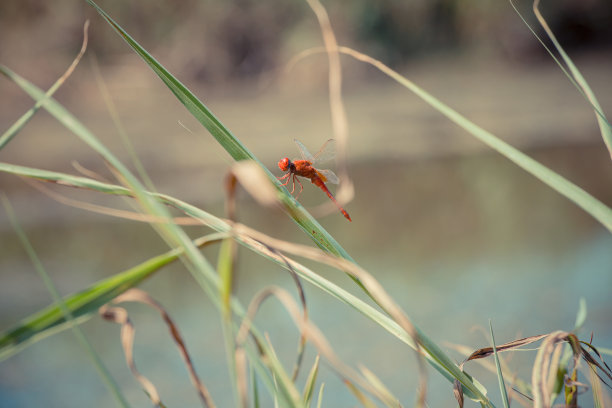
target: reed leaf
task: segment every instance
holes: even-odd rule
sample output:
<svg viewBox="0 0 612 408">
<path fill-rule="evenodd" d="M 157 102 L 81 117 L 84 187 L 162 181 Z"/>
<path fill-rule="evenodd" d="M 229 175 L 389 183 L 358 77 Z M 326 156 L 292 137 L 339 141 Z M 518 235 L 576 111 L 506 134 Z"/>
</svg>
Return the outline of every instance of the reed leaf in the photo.
<svg viewBox="0 0 612 408">
<path fill-rule="evenodd" d="M 126 42 L 160 78 L 186 108 L 210 133 L 217 141 L 230 155 L 235 161 L 246 160 L 252 160 L 259 164 L 278 190 L 278 197 L 285 210 L 309 237 L 321 248 L 335 255 L 351 260 L 350 256 L 340 245 L 304 208 L 281 184 L 273 174 L 259 161 L 197 97 L 143 48 L 118 24 L 103 10 L 94 1 L 86 0 Z"/>
</svg>

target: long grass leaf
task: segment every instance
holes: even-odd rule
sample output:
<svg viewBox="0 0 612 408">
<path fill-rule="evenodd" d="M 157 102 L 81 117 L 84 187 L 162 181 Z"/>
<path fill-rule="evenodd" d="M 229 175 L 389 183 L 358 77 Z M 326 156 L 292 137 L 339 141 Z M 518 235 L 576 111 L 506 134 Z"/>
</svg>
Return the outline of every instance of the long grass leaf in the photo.
<svg viewBox="0 0 612 408">
<path fill-rule="evenodd" d="M 103 10 L 94 1 L 86 0 L 151 68 L 189 111 L 211 134 L 230 155 L 235 160 L 253 160 L 259 164 L 274 183 L 279 193 L 279 198 L 285 209 L 294 220 L 315 243 L 323 249 L 346 259 L 352 259 L 349 255 L 339 244 L 287 191 L 276 178 L 227 128 L 197 97 L 143 48 L 118 24 Z"/>
<path fill-rule="evenodd" d="M 347 47 L 340 47 L 340 52 L 345 53 L 359 60 L 372 65 L 414 93 L 457 125 L 465 130 L 473 136 L 549 186 L 576 204 L 597 220 L 610 231 L 612 231 L 612 209 L 570 181 L 520 151 L 474 123 L 415 84 L 400 74 L 379 61 Z"/>
<path fill-rule="evenodd" d="M 416 347 L 412 339 L 395 321 L 344 289 L 329 281 L 302 265 L 298 265 L 295 270 L 303 279 L 356 310 L 411 347 Z M 426 356 L 430 364 L 450 382 L 458 378 L 464 387 L 464 391 L 469 398 L 484 401 L 488 401 L 484 387 L 468 375 L 459 369 L 455 363 L 432 341 L 421 331 L 416 327 L 422 348 L 429 352 Z M 126 188 L 100 182 L 83 177 L 8 164 L 0 162 L 0 171 L 60 183 L 67 186 L 73 186 L 95 190 L 106 193 L 122 195 L 130 195 L 130 191 Z M 233 229 L 227 222 L 203 210 L 175 198 L 161 194 L 150 194 L 162 202 L 176 208 L 219 232 L 228 233 Z M 287 267 L 285 259 L 262 250 L 260 243 L 237 236 L 239 243 L 285 268 Z"/>
<path fill-rule="evenodd" d="M 587 82 L 582 76 L 569 57 L 557 41 L 554 35 L 539 12 L 537 2 L 534 2 L 534 11 L 538 19 L 567 65 L 567 69 L 526 20 L 520 12 L 512 0 L 509 1 L 512 7 L 519 17 L 530 31 L 559 67 L 568 79 L 582 95 L 591 106 L 596 114 L 604 142 L 612 155 L 612 129 L 610 123 L 605 116 L 594 94 L 589 87 Z"/>
<path fill-rule="evenodd" d="M 143 211 L 161 218 L 170 219 L 169 213 L 156 199 L 145 193 L 142 185 L 123 163 L 121 162 L 75 117 L 56 101 L 51 98 L 46 98 L 44 94 L 39 88 L 7 68 L 0 65 L 0 71 L 12 80 L 34 99 L 43 101 L 43 107 L 59 121 L 104 158 L 112 167 L 117 172 L 117 176 L 129 187 L 130 194 L 136 198 Z M 160 222 L 153 225 L 171 247 L 184 247 L 186 265 L 196 280 L 211 299 L 218 305 L 218 292 L 215 288 L 219 283 L 213 267 L 193 245 L 190 239 L 184 231 L 176 225 L 170 222 Z"/>
<path fill-rule="evenodd" d="M 505 408 L 509 408 L 509 401 L 504 380 L 501 367 L 494 336 L 491 320 L 489 320 L 490 332 L 491 338 L 491 342 L 494 353 L 494 357 L 497 373 L 499 385 L 503 403 Z"/>
<path fill-rule="evenodd" d="M 164 221 L 151 224 L 171 247 L 184 251 L 180 258 L 199 285 L 218 310 L 222 308 L 219 293 L 220 281 L 212 266 L 196 248 L 184 230 L 174 223 L 170 222 L 171 218 L 167 210 L 157 198 L 145 191 L 142 185 L 130 171 L 79 121 L 69 112 L 53 99 L 47 99 L 41 90 L 5 67 L 0 66 L 0 70 L 36 100 L 43 100 L 43 107 L 58 120 L 103 157 L 116 172 L 117 177 L 128 186 L 129 195 L 134 196 L 144 212 Z M 245 348 L 250 358 L 270 391 L 274 392 L 273 385 L 256 351 L 250 346 Z M 281 402 L 287 406 L 291 406 L 301 402 L 287 397 L 287 393 L 280 393 Z M 239 315 L 244 315 L 244 309 L 234 297 L 232 301 L 232 310 Z M 286 390 L 292 388 L 293 384 L 280 375 L 281 389 Z M 262 339 L 262 334 L 253 329 L 253 335 Z M 273 366 L 272 370 L 275 375 L 274 370 L 279 370 L 281 366 Z"/>
<path fill-rule="evenodd" d="M 323 393 L 325 385 L 326 384 L 322 383 L 319 389 L 319 391 L 317 403 L 317 408 L 321 408 L 322 407 Z"/>
<path fill-rule="evenodd" d="M 77 322 L 81 323 L 95 315 L 99 307 L 107 303 L 118 295 L 137 285 L 164 266 L 176 260 L 182 252 L 181 250 L 171 250 L 164 254 L 152 258 L 125 271 L 100 281 L 79 292 L 64 298 L 64 302 L 69 311 Z M 69 328 L 63 313 L 58 305 L 51 305 L 21 321 L 14 327 L 0 334 L 0 361 L 10 357 L 29 345 L 61 330 Z M 203 245 L 220 239 L 225 235 L 216 233 L 199 240 L 197 244 Z"/>
<path fill-rule="evenodd" d="M 319 363 L 320 359 L 319 355 L 317 355 L 310 371 L 306 380 L 302 394 L 302 397 L 306 406 L 308 407 L 310 406 L 316 383 L 319 369 Z"/>
<path fill-rule="evenodd" d="M 155 188 L 143 165 L 136 152 L 135 148 L 128 135 L 123 125 L 117 108 L 105 82 L 95 55 L 90 56 L 91 67 L 100 93 L 113 123 L 119 135 L 137 173 L 149 190 L 154 192 Z"/>
<path fill-rule="evenodd" d="M 44 99 L 39 99 L 32 108 L 25 113 L 11 126 L 0 136 L 0 150 L 23 128 L 42 106 Z M 50 98 L 63 84 L 72 73 L 80 61 L 87 47 L 88 39 L 88 34 L 89 20 L 87 20 L 84 26 L 84 37 L 81 49 L 71 64 L 65 72 L 48 90 L 45 94 L 45 98 Z M 0 73 L 4 73 L 2 70 Z"/>
<path fill-rule="evenodd" d="M 574 328 L 574 332 L 576 332 L 581 329 L 585 322 L 587 317 L 587 306 L 586 301 L 584 297 L 581 297 L 579 301 L 579 305 L 577 314 Z"/>
<path fill-rule="evenodd" d="M 235 355 L 236 345 L 234 338 L 231 304 L 231 299 L 232 293 L 236 242 L 231 238 L 226 238 L 221 243 L 219 250 L 217 268 L 221 283 L 220 289 L 221 293 L 221 322 L 230 379 L 235 402 L 237 407 L 240 400 L 240 395 L 246 395 L 246 389 L 241 390 L 239 389 L 240 383 L 237 376 Z M 244 386 L 246 388 L 246 380 Z"/>
<path fill-rule="evenodd" d="M 594 109 L 603 139 L 608 149 L 610 155 L 612 156 L 612 129 L 607 119 L 604 114 L 599 102 L 583 76 L 561 45 L 543 17 L 539 10 L 539 0 L 534 0 L 533 7 L 534 14 L 559 53 L 570 71 L 574 79 L 579 86 Z"/>
<path fill-rule="evenodd" d="M 36 270 L 55 302 L 55 308 L 59 310 L 63 318 L 68 324 L 72 330 L 77 341 L 86 352 L 91 359 L 105 384 L 120 406 L 127 408 L 129 405 L 116 382 L 104 364 L 102 360 L 78 325 L 72 312 L 60 295 L 58 290 L 43 266 L 28 238 L 18 222 L 16 216 L 8 199 L 5 195 L 0 195 L 9 219 L 14 229 L 32 261 Z"/>
</svg>

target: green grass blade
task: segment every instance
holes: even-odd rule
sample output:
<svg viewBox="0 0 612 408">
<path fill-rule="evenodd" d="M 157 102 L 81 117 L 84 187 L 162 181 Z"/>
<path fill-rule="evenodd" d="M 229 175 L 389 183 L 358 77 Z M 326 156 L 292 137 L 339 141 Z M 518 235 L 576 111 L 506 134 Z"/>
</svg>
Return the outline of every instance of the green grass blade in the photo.
<svg viewBox="0 0 612 408">
<path fill-rule="evenodd" d="M 509 408 L 509 401 L 504 380 L 497 350 L 495 343 L 494 334 L 493 332 L 491 320 L 489 320 L 490 331 L 491 337 L 491 342 L 494 353 L 494 358 L 497 371 L 498 380 L 503 403 L 505 408 Z"/>
<path fill-rule="evenodd" d="M 131 190 L 124 189 L 122 194 L 135 196 L 146 211 L 159 216 L 167 216 L 167 212 L 163 210 L 150 194 L 144 192 L 140 184 L 114 156 L 75 118 L 53 99 L 45 100 L 43 106 L 59 120 L 104 157 L 118 170 L 132 188 Z M 190 269 L 194 277 L 215 304 L 220 307 L 219 289 L 220 282 L 212 267 L 193 247 L 183 231 L 171 223 L 162 223 L 157 227 L 164 230 L 163 235 L 169 238 L 171 242 L 185 249 L 187 258 L 192 262 L 196 270 Z M 428 361 L 448 379 L 456 378 L 463 384 L 467 396 L 488 403 L 481 386 L 460 370 L 436 345 L 417 329 L 421 342 L 430 355 Z M 355 297 L 324 280 L 318 280 L 318 286 L 344 301 L 358 310 L 393 332 L 413 347 L 411 340 L 405 339 L 406 333 L 391 320 Z M 231 227 L 197 208 L 162 195 L 156 195 L 162 201 L 172 203 L 181 209 L 211 223 L 213 227 L 228 231 Z M 37 88 L 19 76 L 3 68 L 15 82 L 36 99 L 42 99 L 44 94 Z M 327 248 L 326 243 L 331 246 L 330 252 L 340 254 L 345 250 L 334 246 L 335 241 L 326 240 L 323 235 L 317 235 L 314 228 L 311 234 L 323 248 Z M 232 307 L 241 314 L 245 312 L 234 301 Z M 286 197 L 294 202 L 293 198 L 283 189 Z M 39 172 L 38 176 L 45 177 L 44 172 Z M 119 191 L 120 187 L 107 187 Z M 86 182 L 85 178 L 80 178 L 79 182 Z M 312 218 L 305 211 L 307 218 Z M 66 179 L 57 181 L 65 183 Z M 37 171 L 30 170 L 30 174 Z M 329 235 L 321 229 L 322 233 Z M 320 278 L 315 277 L 314 282 Z M 77 178 L 69 176 L 73 180 Z M 317 276 L 311 272 L 311 276 Z"/>
<path fill-rule="evenodd" d="M 234 335 L 231 305 L 234 267 L 234 258 L 236 243 L 232 238 L 226 238 L 221 243 L 219 250 L 217 269 L 221 282 L 220 290 L 221 304 L 221 322 L 228 368 L 235 403 L 237 407 L 241 400 L 238 388 L 238 378 L 236 370 L 236 344 Z"/>
<path fill-rule="evenodd" d="M 211 111 L 192 93 L 177 79 L 171 74 L 141 46 L 120 26 L 103 10 L 94 2 L 90 0 L 86 0 L 130 46 L 153 70 L 175 95 L 179 100 L 206 128 L 228 152 L 236 161 L 241 160 L 257 160 L 229 131 Z"/>
<path fill-rule="evenodd" d="M 235 160 L 252 160 L 259 164 L 273 182 L 279 192 L 278 197 L 285 209 L 303 230 L 318 246 L 327 251 L 347 259 L 352 260 L 349 255 L 337 242 L 287 191 L 276 178 L 222 123 L 194 94 L 169 72 L 142 47 L 120 26 L 105 12 L 97 4 L 90 0 L 86 0 L 151 68 L 189 111 L 211 134 L 230 155 Z"/>
<path fill-rule="evenodd" d="M 340 47 L 340 52 L 346 53 L 361 61 L 371 64 L 414 93 L 457 125 L 465 130 L 477 139 L 502 155 L 523 169 L 579 206 L 612 232 L 612 209 L 586 192 L 581 188 L 558 174 L 474 123 L 403 76 L 380 62 L 346 47 Z"/>
<path fill-rule="evenodd" d="M 268 336 L 265 335 L 266 341 L 260 345 L 264 351 L 266 364 L 274 374 L 275 385 L 278 392 L 275 396 L 281 396 L 294 407 L 299 408 L 305 408 L 306 406 L 301 397 L 295 385 L 291 380 L 291 376 L 287 372 L 280 361 L 274 348 Z M 288 406 L 284 403 L 279 406 L 285 407 Z"/>
<path fill-rule="evenodd" d="M 0 137 L 0 150 L 23 128 L 41 107 L 45 99 L 41 99 L 36 101 L 35 105 L 25 113 L 8 129 Z M 87 20 L 84 27 L 84 37 L 83 44 L 79 53 L 63 75 L 53 84 L 45 94 L 45 98 L 50 98 L 61 86 L 72 73 L 80 61 L 87 47 L 88 37 L 87 33 L 89 25 L 89 20 Z M 0 73 L 4 73 L 2 70 Z"/>
<path fill-rule="evenodd" d="M 539 11 L 539 0 L 535 0 L 533 6 L 534 12 L 540 24 L 566 64 L 574 79 L 593 108 L 595 112 L 602 136 L 610 154 L 612 157 L 612 129 L 595 95 L 589 86 L 587 82 L 571 59 L 567 54 L 556 38 L 554 34 Z"/>
<path fill-rule="evenodd" d="M 322 406 L 323 394 L 325 385 L 326 384 L 322 383 L 319 389 L 319 391 L 317 403 L 317 408 L 321 408 Z"/>
<path fill-rule="evenodd" d="M 301 278 L 353 308 L 414 349 L 414 344 L 410 336 L 395 322 L 387 316 L 352 294 L 301 265 L 295 269 Z M 427 361 L 440 373 L 451 382 L 457 379 L 463 384 L 466 396 L 475 400 L 488 401 L 485 389 L 474 379 L 459 369 L 455 363 L 432 341 L 415 325 L 422 347 L 428 352 Z M 121 195 L 130 195 L 130 191 L 126 188 L 100 182 L 83 177 L 13 165 L 0 162 L 0 172 L 4 172 L 57 182 L 68 186 L 72 185 L 95 190 L 106 193 Z M 223 220 L 196 207 L 177 199 L 161 194 L 150 194 L 162 202 L 178 209 L 186 214 L 202 221 L 203 223 L 221 233 L 227 233 L 231 232 L 231 226 Z M 260 247 L 249 241 L 237 237 L 238 242 L 257 253 L 262 254 Z M 262 255 L 285 269 L 287 263 L 266 254 Z"/>
<path fill-rule="evenodd" d="M 51 98 L 47 99 L 42 91 L 28 81 L 4 67 L 0 66 L 0 70 L 37 101 L 43 99 L 43 107 L 59 121 L 104 158 L 116 171 L 124 183 L 129 187 L 130 195 L 134 196 L 144 212 L 164 219 L 171 219 L 167 210 L 155 199 L 149 194 L 145 193 L 142 185 L 120 161 L 76 118 L 55 100 Z M 213 267 L 193 245 L 186 232 L 172 222 L 159 222 L 152 225 L 171 247 L 182 247 L 185 252 L 184 262 L 186 266 L 205 292 L 215 304 L 219 305 L 218 293 L 216 289 L 219 283 Z"/>
<path fill-rule="evenodd" d="M 259 392 L 258 387 L 257 377 L 256 376 L 251 366 L 250 368 L 250 374 L 252 381 L 251 380 L 252 385 L 253 397 L 253 407 L 256 408 L 260 408 Z"/>
<path fill-rule="evenodd" d="M 72 330 L 77 341 L 86 352 L 91 359 L 99 373 L 109 390 L 116 400 L 119 406 L 127 408 L 129 405 L 126 399 L 123 395 L 119 387 L 106 367 L 100 357 L 79 327 L 72 312 L 62 298 L 54 284 L 44 268 L 33 247 L 18 222 L 15 214 L 7 197 L 3 194 L 1 197 L 9 219 L 14 229 L 32 261 L 35 268 L 55 302 L 55 306 L 60 312 L 63 318 L 68 324 Z"/>
<path fill-rule="evenodd" d="M 221 296 L 223 308 L 222 312 L 227 316 L 231 316 L 230 302 L 232 294 L 233 282 L 234 255 L 236 248 L 234 239 L 230 238 L 226 238 L 221 244 L 219 252 L 217 269 L 221 282 Z"/>
<path fill-rule="evenodd" d="M 317 378 L 318 374 L 320 357 L 317 354 L 313 365 L 306 380 L 306 382 L 302 394 L 303 399 L 306 406 L 309 407 L 311 404 L 312 396 L 313 396 Z"/>
<path fill-rule="evenodd" d="M 577 314 L 574 328 L 574 332 L 576 332 L 581 329 L 584 324 L 586 320 L 587 314 L 587 306 L 586 301 L 582 296 L 579 301 L 579 306 Z"/>
<path fill-rule="evenodd" d="M 35 105 L 26 112 L 3 133 L 0 137 L 0 149 L 4 148 L 23 127 L 34 117 L 35 113 L 39 110 L 42 105 L 42 100 L 40 100 L 35 103 Z M 52 86 L 45 94 L 49 98 L 59 87 Z"/>
<path fill-rule="evenodd" d="M 172 250 L 164 254 L 152 258 L 136 266 L 97 283 L 82 291 L 66 297 L 63 301 L 70 313 L 77 322 L 81 323 L 96 314 L 99 307 L 105 304 L 118 295 L 137 285 L 164 266 L 176 260 L 182 251 L 178 250 Z M 56 305 L 52 305 L 38 312 L 23 320 L 14 327 L 0 334 L 0 361 L 13 355 L 25 347 L 52 334 L 69 327 L 60 307 Z M 207 239 L 220 239 L 219 235 L 214 235 Z"/>
<path fill-rule="evenodd" d="M 74 318 L 74 323 L 81 324 L 97 314 L 98 308 L 128 289 L 137 285 L 162 267 L 175 260 L 184 252 L 180 249 L 175 249 L 155 257 L 124 272 L 103 280 L 78 293 L 66 297 L 64 301 Z M 14 327 L 0 334 L 0 362 L 24 349 L 30 345 L 49 336 L 69 328 L 68 324 L 58 306 L 49 306 L 23 320 Z M 259 373 L 260 377 L 268 387 L 272 387 L 269 374 L 257 357 L 257 353 L 247 346 L 246 350 L 253 363 L 253 368 Z M 225 233 L 214 233 L 195 241 L 195 244 L 200 245 L 218 241 L 227 237 Z M 235 309 L 236 302 L 232 302 Z"/>
<path fill-rule="evenodd" d="M 12 80 L 34 99 L 38 101 L 43 100 L 43 107 L 61 123 L 97 152 L 117 171 L 122 179 L 129 187 L 132 195 L 136 198 L 143 211 L 158 217 L 170 219 L 169 214 L 163 206 L 149 194 L 145 193 L 142 185 L 122 163 L 76 118 L 54 99 L 45 97 L 44 93 L 37 87 L 4 66 L 0 66 L 0 71 Z M 187 260 L 197 269 L 196 273 L 204 275 L 203 280 L 197 281 L 202 284 L 208 285 L 205 289 L 214 301 L 217 292 L 211 289 L 218 282 L 213 268 L 196 249 L 185 232 L 176 225 L 170 222 L 153 224 L 154 226 L 171 247 L 183 246 Z"/>
<path fill-rule="evenodd" d="M 36 100 L 42 100 L 44 108 L 58 120 L 103 157 L 116 171 L 119 177 L 128 187 L 129 194 L 135 197 L 141 208 L 147 214 L 169 220 L 166 222 L 157 222 L 151 224 L 171 247 L 179 249 L 184 252 L 181 259 L 194 278 L 217 309 L 221 310 L 221 300 L 219 295 L 220 281 L 212 266 L 197 249 L 184 231 L 177 225 L 171 222 L 171 217 L 158 198 L 145 191 L 142 185 L 134 176 L 92 133 L 61 105 L 51 98 L 47 99 L 41 90 L 5 67 L 0 66 L 0 70 Z M 251 363 L 255 365 L 266 385 L 270 387 L 271 382 L 266 379 L 266 370 L 256 352 L 247 348 Z M 279 371 L 283 366 L 277 365 L 270 367 L 274 375 L 281 379 L 281 391 L 292 390 L 293 394 L 299 395 L 291 382 L 286 381 L 284 374 Z M 284 406 L 300 405 L 300 399 L 287 398 L 287 393 L 283 392 L 279 395 Z M 238 316 L 244 316 L 245 310 L 236 299 L 232 299 L 232 309 Z M 264 337 L 253 328 L 253 335 L 260 339 Z M 333 242 L 327 241 L 333 249 Z M 273 388 L 269 388 L 273 392 Z"/>
<path fill-rule="evenodd" d="M 540 43 L 559 67 L 568 79 L 582 95 L 591 106 L 595 112 L 597 117 L 604 142 L 612 154 L 611 143 L 612 135 L 611 137 L 612 128 L 609 122 L 605 116 L 595 96 L 584 79 L 571 60 L 563 50 L 555 39 L 551 39 L 564 59 L 568 66 L 568 70 L 555 55 L 522 15 L 512 0 L 508 0 L 519 17 L 534 36 Z M 545 21 L 537 9 L 535 10 L 537 18 L 547 27 Z M 547 34 L 552 33 L 549 28 Z"/>
<path fill-rule="evenodd" d="M 92 71 L 100 93 L 116 130 L 121 139 L 134 167 L 138 175 L 143 181 L 146 187 L 151 191 L 156 191 L 155 187 L 151 179 L 148 175 L 142 163 L 137 154 L 134 146 L 130 139 L 126 130 L 122 123 L 118 110 L 115 104 L 101 72 L 95 54 L 90 57 Z"/>
</svg>

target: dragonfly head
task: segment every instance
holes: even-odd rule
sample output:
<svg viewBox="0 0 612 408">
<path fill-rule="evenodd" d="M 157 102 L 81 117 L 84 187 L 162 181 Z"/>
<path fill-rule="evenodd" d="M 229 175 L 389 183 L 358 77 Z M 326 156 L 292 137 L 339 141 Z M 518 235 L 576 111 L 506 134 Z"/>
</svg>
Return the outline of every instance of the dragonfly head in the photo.
<svg viewBox="0 0 612 408">
<path fill-rule="evenodd" d="M 285 158 L 281 159 L 278 163 L 279 168 L 283 171 L 287 171 L 289 169 L 291 162 L 286 156 Z"/>
</svg>

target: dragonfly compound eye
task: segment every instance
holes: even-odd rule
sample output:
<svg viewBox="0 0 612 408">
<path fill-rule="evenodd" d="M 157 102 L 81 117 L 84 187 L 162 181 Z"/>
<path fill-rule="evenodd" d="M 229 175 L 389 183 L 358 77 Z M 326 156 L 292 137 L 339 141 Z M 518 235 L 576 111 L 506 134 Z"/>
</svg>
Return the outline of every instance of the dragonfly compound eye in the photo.
<svg viewBox="0 0 612 408">
<path fill-rule="evenodd" d="M 279 168 L 283 171 L 287 171 L 289 167 L 290 160 L 286 157 L 282 159 L 278 162 L 278 164 Z"/>
</svg>

